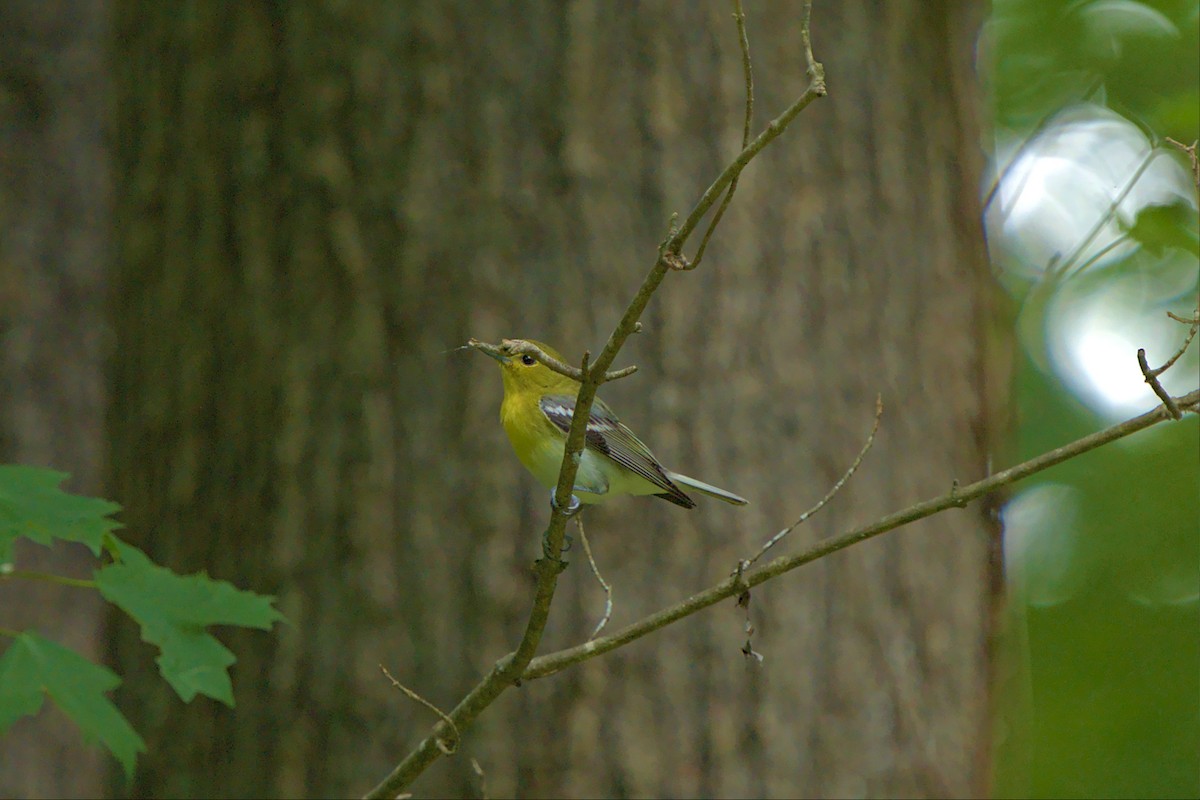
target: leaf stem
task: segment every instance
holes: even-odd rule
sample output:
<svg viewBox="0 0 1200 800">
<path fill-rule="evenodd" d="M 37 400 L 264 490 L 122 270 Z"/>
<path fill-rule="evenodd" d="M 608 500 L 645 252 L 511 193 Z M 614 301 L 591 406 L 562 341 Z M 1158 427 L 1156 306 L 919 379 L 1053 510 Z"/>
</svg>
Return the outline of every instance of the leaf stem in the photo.
<svg viewBox="0 0 1200 800">
<path fill-rule="evenodd" d="M 21 579 L 51 583 L 78 588 L 96 589 L 96 584 L 94 580 L 72 578 L 51 573 L 21 570 L 12 570 L 14 571 L 0 573 L 0 580 L 7 579 Z"/>
</svg>

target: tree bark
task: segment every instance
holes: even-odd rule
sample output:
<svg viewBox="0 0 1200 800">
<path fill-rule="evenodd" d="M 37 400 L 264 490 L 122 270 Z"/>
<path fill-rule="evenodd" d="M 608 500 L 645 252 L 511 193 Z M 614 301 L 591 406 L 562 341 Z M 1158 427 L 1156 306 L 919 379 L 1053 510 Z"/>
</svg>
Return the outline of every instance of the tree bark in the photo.
<svg viewBox="0 0 1200 800">
<path fill-rule="evenodd" d="M 452 349 L 471 336 L 544 338 L 572 356 L 599 347 L 653 257 L 673 211 L 684 213 L 740 143 L 743 81 L 736 35 L 727 4 L 481 3 L 194 5 L 187 13 L 129 0 L 118 14 L 119 248 L 111 432 L 114 484 L 133 537 L 163 562 L 276 594 L 292 628 L 234 635 L 236 709 L 180 704 L 156 681 L 136 632 L 118 625 L 112 655 L 129 677 L 121 702 L 151 745 L 133 794 L 233 796 L 347 795 L 368 790 L 436 719 L 390 687 L 378 664 L 437 705 L 449 706 L 515 643 L 524 621 L 548 498 L 521 470 L 495 420 L 501 386 L 492 363 Z M 980 161 L 971 56 L 979 7 L 910 2 L 816 4 L 812 36 L 832 91 L 750 168 L 701 269 L 669 277 L 619 364 L 639 363 L 642 372 L 602 393 L 669 466 L 748 496 L 744 510 L 705 501 L 691 513 L 653 499 L 629 499 L 586 513 L 592 549 L 616 592 L 616 626 L 712 583 L 822 495 L 855 456 L 881 392 L 889 410 L 869 461 L 833 505 L 783 547 L 830 534 L 985 472 L 986 454 L 981 319 L 987 282 L 977 202 Z M 989 523 L 974 509 L 854 548 L 755 592 L 750 611 L 762 666 L 744 661 L 744 611 L 723 607 L 570 672 L 510 691 L 419 785 L 422 795 L 477 793 L 476 758 L 493 796 L 981 794 L 984 790 Z M 748 9 L 761 125 L 804 88 L 798 3 Z M 600 614 L 602 599 L 577 548 L 560 589 L 543 650 L 580 642 Z"/>
<path fill-rule="evenodd" d="M 109 82 L 104 63 L 108 26 L 106 2 L 67 2 L 9 0 L 0 4 L 0 462 L 33 465 L 71 473 L 67 491 L 101 495 L 104 400 L 104 292 L 111 228 L 109 151 L 105 134 Z M 0 797 L 87 797 L 102 791 L 105 768 L 102 751 L 86 744 L 76 724 L 48 703 L 36 717 L 19 720 L 0 744 Z M 0 581 L 0 625 L 15 630 L 32 629 L 93 659 L 100 658 L 102 603 L 96 593 L 26 581 Z M 83 546 L 46 548 L 19 543 L 15 554 L 19 568 L 86 577 L 95 561 Z"/>
</svg>

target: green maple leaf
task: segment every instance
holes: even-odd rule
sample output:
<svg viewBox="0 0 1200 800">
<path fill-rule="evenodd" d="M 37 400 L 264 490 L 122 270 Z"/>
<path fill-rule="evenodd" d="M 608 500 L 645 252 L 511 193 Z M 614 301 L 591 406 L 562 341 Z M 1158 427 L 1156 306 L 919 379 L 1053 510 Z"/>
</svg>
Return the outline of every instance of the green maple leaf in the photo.
<svg viewBox="0 0 1200 800">
<path fill-rule="evenodd" d="M 228 667 L 236 661 L 235 656 L 206 630 L 207 626 L 224 624 L 268 630 L 283 617 L 272 605 L 273 598 L 238 589 L 227 582 L 214 580 L 203 574 L 182 576 L 155 564 L 139 549 L 118 541 L 119 561 L 96 571 L 95 580 L 102 595 L 134 618 L 141 625 L 143 639 L 161 649 L 157 661 L 160 672 L 185 702 L 190 702 L 198 693 L 208 696 L 233 707 L 234 703 Z"/>
<path fill-rule="evenodd" d="M 84 543 L 98 556 L 106 534 L 122 525 L 108 517 L 120 509 L 119 505 L 106 500 L 69 494 L 57 488 L 69 475 L 47 469 L 10 465 L 0 465 L 0 565 L 10 564 L 12 560 L 12 542 L 20 536 L 48 546 L 56 539 Z"/>
<path fill-rule="evenodd" d="M 122 764 L 127 777 L 132 777 L 138 753 L 146 750 L 144 742 L 105 694 L 119 685 L 121 681 L 115 673 L 67 648 L 29 632 L 16 635 L 13 642 L 0 657 L 0 733 L 5 732 L 18 718 L 39 712 L 45 694 L 79 726 L 89 741 L 100 740 Z"/>
</svg>

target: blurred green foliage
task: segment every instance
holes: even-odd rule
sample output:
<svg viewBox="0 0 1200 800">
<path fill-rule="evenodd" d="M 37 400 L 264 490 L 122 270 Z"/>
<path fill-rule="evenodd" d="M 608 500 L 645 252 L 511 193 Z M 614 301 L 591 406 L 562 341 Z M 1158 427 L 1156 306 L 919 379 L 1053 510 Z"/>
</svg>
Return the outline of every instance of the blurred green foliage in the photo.
<svg viewBox="0 0 1200 800">
<path fill-rule="evenodd" d="M 1011 581 L 995 698 L 997 715 L 994 794 L 1005 797 L 1200 797 L 1200 420 L 1191 415 L 1064 464 L 1018 487 L 1017 497 L 1039 486 L 1066 487 L 1051 495 L 1063 504 L 1043 509 L 1038 524 L 1020 535 L 1049 538 L 1070 528 L 1058 547 L 1006 546 L 1006 567 L 1014 577 L 1013 554 L 1026 558 L 1025 581 Z M 1059 109 L 1085 98 L 1108 106 L 1141 127 L 1155 143 L 1168 136 L 1188 144 L 1200 136 L 1200 1 L 1180 0 L 1062 2 L 1043 0 L 998 0 L 984 34 L 985 78 L 991 90 L 997 129 L 1032 134 Z M 1025 337 L 1015 394 L 1018 425 L 1014 460 L 1030 457 L 1113 422 L 1071 393 L 1034 337 Z M 1171 247 L 1197 258 L 1197 211 L 1184 206 L 1165 206 L 1142 211 L 1129 234 L 1150 253 Z M 1167 306 L 1187 317 L 1197 301 L 1194 287 Z M 1116 281 L 1145 265 L 1134 260 L 1103 273 Z M 1195 358 L 1179 362 L 1192 389 L 1200 383 Z M 1048 288 L 1035 282 L 1015 302 L 1023 304 Z M 1045 313 L 1045 303 L 1025 306 L 1022 316 Z M 1162 350 L 1161 342 L 1145 343 L 1152 353 Z M 1180 344 L 1187 327 L 1177 325 Z"/>
</svg>

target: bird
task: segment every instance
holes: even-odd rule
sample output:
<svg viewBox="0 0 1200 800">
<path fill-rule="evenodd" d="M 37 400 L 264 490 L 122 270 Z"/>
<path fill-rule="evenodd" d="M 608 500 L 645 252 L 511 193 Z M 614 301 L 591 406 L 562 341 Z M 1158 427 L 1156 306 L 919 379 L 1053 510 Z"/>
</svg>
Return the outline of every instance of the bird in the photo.
<svg viewBox="0 0 1200 800">
<path fill-rule="evenodd" d="M 565 363 L 561 355 L 551 347 L 536 340 L 504 339 L 498 347 L 473 340 L 471 345 L 500 363 L 504 392 L 499 416 L 512 446 L 523 466 L 554 496 L 580 383 L 549 368 L 521 347 L 528 342 L 547 355 Z M 578 510 L 578 503 L 598 504 L 620 495 L 657 496 L 686 509 L 695 508 L 696 502 L 685 492 L 685 488 L 734 505 L 746 505 L 748 501 L 737 494 L 665 468 L 641 440 L 617 416 L 601 399 L 595 398 L 590 413 L 583 450 L 573 488 L 572 508 Z"/>
</svg>

